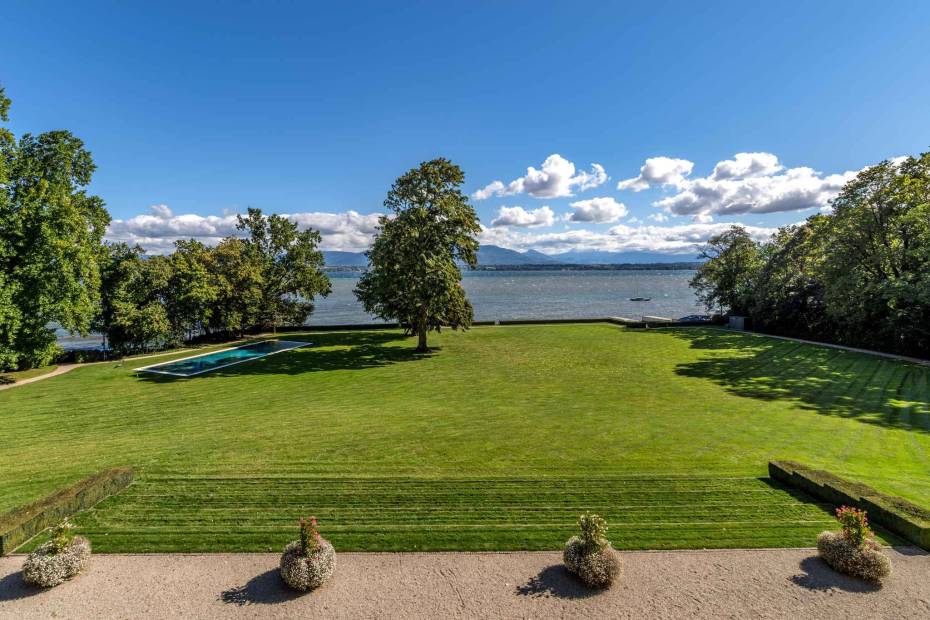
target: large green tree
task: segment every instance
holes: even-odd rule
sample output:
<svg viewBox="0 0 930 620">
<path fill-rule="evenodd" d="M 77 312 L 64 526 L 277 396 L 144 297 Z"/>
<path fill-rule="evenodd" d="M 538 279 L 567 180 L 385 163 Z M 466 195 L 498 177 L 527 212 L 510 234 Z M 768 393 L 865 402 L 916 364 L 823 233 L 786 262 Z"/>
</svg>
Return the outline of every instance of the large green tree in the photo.
<svg viewBox="0 0 930 620">
<path fill-rule="evenodd" d="M 21 312 L 15 303 L 14 296 L 16 289 L 12 276 L 6 269 L 0 269 L 0 370 L 16 367 L 19 356 L 14 347 L 20 324 Z M 6 188 L 10 178 L 12 161 L 15 156 L 16 146 L 14 135 L 7 128 L 0 126 L 0 187 Z M 12 259 L 13 247 L 5 232 L 4 224 L 0 220 L 0 265 L 7 266 Z M 11 103 L 2 86 L 0 86 L 0 120 L 9 121 L 8 112 Z M 0 191 L 0 213 L 7 211 L 10 198 L 6 191 Z"/>
<path fill-rule="evenodd" d="M 170 261 L 165 257 L 144 258 L 142 248 L 129 246 L 123 243 L 107 245 L 107 255 L 103 263 L 100 312 L 97 317 L 95 327 L 105 334 L 109 345 L 113 350 L 123 354 L 145 351 L 176 343 L 181 339 L 170 321 L 166 299 L 166 291 L 170 290 Z"/>
<path fill-rule="evenodd" d="M 759 246 L 742 226 L 733 226 L 727 230 L 710 238 L 700 254 L 700 258 L 705 259 L 690 283 L 706 307 L 737 315 L 747 315 L 752 305 L 754 280 L 762 264 Z"/>
<path fill-rule="evenodd" d="M 755 327 L 765 331 L 809 338 L 822 337 L 831 331 L 825 315 L 824 286 L 822 275 L 823 266 L 829 255 L 829 248 L 825 246 L 824 228 L 827 224 L 827 215 L 818 215 L 809 219 L 805 224 L 786 226 L 778 230 L 761 248 L 762 265 L 754 279 L 750 312 Z"/>
<path fill-rule="evenodd" d="M 843 341 L 908 352 L 930 351 L 930 152 L 898 162 L 884 161 L 861 172 L 847 184 L 833 203 L 833 213 L 825 230 L 831 254 L 822 269 L 828 315 L 837 327 L 837 337 Z"/>
<path fill-rule="evenodd" d="M 260 209 L 249 208 L 246 216 L 238 216 L 237 228 L 248 233 L 245 242 L 245 254 L 259 269 L 261 295 L 257 309 L 257 327 L 274 329 L 282 325 L 303 325 L 312 312 L 316 295 L 326 297 L 331 291 L 331 283 L 323 270 L 324 258 L 318 248 L 321 238 L 320 233 L 312 229 L 300 231 L 296 223 L 276 214 L 264 216 Z"/>
<path fill-rule="evenodd" d="M 399 322 L 407 332 L 418 337 L 418 351 L 427 351 L 427 332 L 446 326 L 456 329 L 470 327 L 474 313 L 461 284 L 460 262 L 474 268 L 477 264 L 479 223 L 476 213 L 460 189 L 464 179 L 463 171 L 447 159 L 439 158 L 421 164 L 395 180 L 384 203 L 391 213 L 380 218 L 379 230 L 367 255 L 369 263 L 354 292 L 368 312 L 386 320 Z"/>
<path fill-rule="evenodd" d="M 738 313 L 750 313 L 757 328 L 765 331 L 812 338 L 907 354 L 930 355 L 930 152 L 896 161 L 885 161 L 865 169 L 847 183 L 832 203 L 832 211 L 809 218 L 804 224 L 783 227 L 765 243 L 757 244 L 738 226 L 711 239 L 702 256 L 708 259 L 691 282 L 706 305 Z"/>
<path fill-rule="evenodd" d="M 95 168 L 90 152 L 85 149 L 82 141 L 67 131 L 60 130 L 34 135 L 26 133 L 17 141 L 8 129 L 0 127 L 0 368 L 37 366 L 50 362 L 57 350 L 55 331 L 49 325 L 56 324 L 70 331 L 86 334 L 97 309 L 99 298 L 99 262 L 103 254 L 102 238 L 110 218 L 101 199 L 85 192 Z M 10 102 L 0 87 L 0 119 L 7 121 Z"/>
<path fill-rule="evenodd" d="M 188 339 L 202 332 L 209 332 L 214 306 L 220 295 L 220 279 L 213 269 L 212 250 L 199 241 L 192 239 L 175 241 L 175 250 L 168 259 L 168 284 L 165 297 L 168 317 L 174 332 Z"/>
<path fill-rule="evenodd" d="M 249 251 L 248 244 L 242 238 L 228 237 L 210 251 L 210 269 L 216 288 L 216 297 L 210 307 L 207 331 L 212 334 L 229 335 L 240 335 L 258 323 L 263 294 L 263 279 L 260 261 L 255 260 L 253 253 Z"/>
</svg>

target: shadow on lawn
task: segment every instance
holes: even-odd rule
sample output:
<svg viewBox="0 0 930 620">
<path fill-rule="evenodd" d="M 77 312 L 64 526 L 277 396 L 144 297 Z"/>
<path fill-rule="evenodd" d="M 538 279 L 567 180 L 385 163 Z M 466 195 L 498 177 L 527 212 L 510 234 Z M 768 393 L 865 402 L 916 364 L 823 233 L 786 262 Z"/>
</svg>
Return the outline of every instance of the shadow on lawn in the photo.
<svg viewBox="0 0 930 620">
<path fill-rule="evenodd" d="M 546 598 L 551 597 L 567 599 L 576 599 L 587 598 L 596 595 L 599 591 L 587 588 L 567 571 L 563 565 L 551 565 L 530 579 L 524 584 L 517 587 L 515 592 L 519 595 L 534 598 Z"/>
<path fill-rule="evenodd" d="M 843 417 L 886 427 L 930 432 L 930 368 L 854 353 L 744 334 L 688 328 L 656 330 L 649 333 L 670 335 L 688 341 L 693 349 L 705 350 L 709 354 L 696 361 L 678 364 L 674 371 L 679 375 L 710 380 L 724 387 L 730 394 L 766 401 L 783 400 L 795 401 L 804 409 L 827 415 Z"/>
<path fill-rule="evenodd" d="M 139 372 L 138 379 L 157 383 L 178 381 L 201 380 L 217 377 L 275 374 L 293 375 L 311 372 L 339 370 L 359 370 L 398 363 L 426 359 L 442 349 L 436 346 L 426 353 L 415 352 L 415 339 L 405 337 L 395 332 L 322 332 L 290 336 L 286 334 L 279 334 L 279 339 L 311 342 L 310 346 L 273 355 L 233 365 L 200 375 L 188 378 Z"/>
<path fill-rule="evenodd" d="M 232 588 L 221 593 L 219 598 L 222 602 L 239 606 L 243 606 L 255 604 L 279 604 L 299 597 L 304 594 L 290 589 L 284 584 L 276 568 L 251 578 L 246 584 Z"/>
</svg>

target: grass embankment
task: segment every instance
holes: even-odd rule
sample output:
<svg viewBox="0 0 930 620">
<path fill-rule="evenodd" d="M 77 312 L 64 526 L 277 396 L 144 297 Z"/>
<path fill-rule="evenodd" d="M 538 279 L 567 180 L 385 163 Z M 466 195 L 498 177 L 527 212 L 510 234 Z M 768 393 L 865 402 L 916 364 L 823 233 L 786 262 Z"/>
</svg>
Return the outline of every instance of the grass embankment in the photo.
<svg viewBox="0 0 930 620">
<path fill-rule="evenodd" d="M 835 526 L 827 505 L 809 502 L 807 497 L 756 478 L 648 478 L 461 480 L 320 478 L 306 477 L 224 479 L 151 475 L 77 519 L 83 534 L 93 539 L 96 551 L 277 551 L 295 534 L 295 515 L 315 514 L 326 536 L 341 550 L 391 551 L 396 550 L 475 550 L 556 549 L 575 532 L 578 513 L 590 509 L 606 517 L 611 524 L 611 540 L 618 549 L 810 546 L 820 531 Z"/>
<path fill-rule="evenodd" d="M 762 480 L 770 458 L 797 459 L 930 506 L 930 368 L 835 350 L 707 329 L 637 331 L 597 324 L 482 328 L 434 337 L 435 353 L 419 357 L 397 332 L 316 333 L 285 338 L 310 340 L 315 345 L 186 380 L 134 376 L 130 368 L 153 362 L 95 365 L 0 395 L 0 420 L 6 431 L 0 450 L 0 512 L 106 467 L 129 464 L 137 468 L 137 483 L 78 519 L 101 551 L 276 549 L 294 534 L 297 517 L 315 513 L 327 535 L 342 549 L 465 549 L 554 548 L 567 537 L 579 512 L 591 508 L 608 516 L 613 541 L 621 548 L 811 545 L 816 532 L 832 523 L 827 511 Z"/>
</svg>

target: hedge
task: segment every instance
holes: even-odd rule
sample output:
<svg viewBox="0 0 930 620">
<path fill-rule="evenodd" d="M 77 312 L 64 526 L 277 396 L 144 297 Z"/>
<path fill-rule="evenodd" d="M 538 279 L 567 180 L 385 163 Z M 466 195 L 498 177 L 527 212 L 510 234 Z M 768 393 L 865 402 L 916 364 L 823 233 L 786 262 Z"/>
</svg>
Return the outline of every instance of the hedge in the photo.
<svg viewBox="0 0 930 620">
<path fill-rule="evenodd" d="M 771 478 L 797 488 L 816 498 L 838 506 L 843 505 L 855 506 L 868 512 L 869 520 L 898 535 L 908 541 L 926 550 L 930 550 L 930 511 L 901 498 L 886 495 L 866 485 L 844 479 L 826 471 L 813 469 L 792 461 L 774 461 L 769 463 L 769 473 Z"/>
<path fill-rule="evenodd" d="M 0 515 L 0 556 L 11 552 L 31 538 L 77 512 L 92 507 L 102 500 L 120 491 L 130 484 L 133 478 L 133 470 L 129 466 L 105 470 L 58 491 L 29 505 L 15 509 L 4 515 Z"/>
<path fill-rule="evenodd" d="M 62 351 L 54 357 L 55 363 L 91 363 L 119 359 L 121 356 L 111 350 L 95 349 L 77 349 L 73 350 Z"/>
</svg>

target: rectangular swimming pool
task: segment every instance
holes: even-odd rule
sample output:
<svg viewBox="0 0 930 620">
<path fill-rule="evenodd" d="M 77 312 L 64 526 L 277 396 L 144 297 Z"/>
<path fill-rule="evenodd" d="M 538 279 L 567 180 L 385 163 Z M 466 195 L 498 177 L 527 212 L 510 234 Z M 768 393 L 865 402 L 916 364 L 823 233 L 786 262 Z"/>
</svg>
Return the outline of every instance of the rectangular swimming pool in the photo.
<svg viewBox="0 0 930 620">
<path fill-rule="evenodd" d="M 209 353 L 197 355 L 169 362 L 138 368 L 136 372 L 147 372 L 182 377 L 190 377 L 235 364 L 242 363 L 274 354 L 310 345 L 312 343 L 306 342 L 275 340 L 267 340 Z"/>
</svg>

